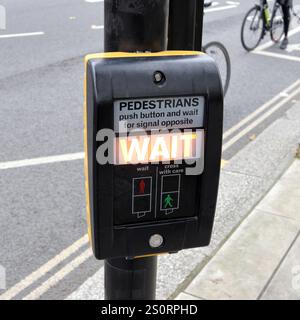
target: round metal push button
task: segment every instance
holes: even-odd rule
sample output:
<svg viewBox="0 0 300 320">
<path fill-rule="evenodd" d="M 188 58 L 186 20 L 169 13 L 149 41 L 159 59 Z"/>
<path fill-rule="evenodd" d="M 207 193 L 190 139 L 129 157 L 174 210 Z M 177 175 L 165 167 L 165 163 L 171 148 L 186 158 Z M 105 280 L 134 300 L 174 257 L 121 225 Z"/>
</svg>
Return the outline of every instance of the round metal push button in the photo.
<svg viewBox="0 0 300 320">
<path fill-rule="evenodd" d="M 155 234 L 150 237 L 149 242 L 150 247 L 154 248 L 158 248 L 161 247 L 164 241 L 163 237 L 159 234 Z"/>
</svg>

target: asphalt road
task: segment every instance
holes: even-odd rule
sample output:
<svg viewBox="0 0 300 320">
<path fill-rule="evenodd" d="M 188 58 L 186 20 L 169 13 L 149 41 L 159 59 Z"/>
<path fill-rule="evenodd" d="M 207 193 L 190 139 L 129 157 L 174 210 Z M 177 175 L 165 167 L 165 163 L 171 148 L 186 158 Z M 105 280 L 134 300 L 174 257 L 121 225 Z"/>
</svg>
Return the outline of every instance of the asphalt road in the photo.
<svg viewBox="0 0 300 320">
<path fill-rule="evenodd" d="M 6 270 L 6 286 L 13 299 L 28 297 L 47 299 L 63 299 L 103 265 L 85 254 L 88 246 L 85 238 L 78 246 L 57 257 L 61 252 L 86 235 L 83 163 L 80 154 L 76 160 L 1 170 L 1 165 L 12 161 L 71 154 L 83 152 L 83 58 L 85 54 L 101 51 L 103 36 L 103 2 L 78 0 L 46 0 L 37 2 L 33 0 L 0 0 L 0 4 L 6 7 L 7 30 L 0 30 L 0 190 L 0 263 Z M 220 0 L 218 4 L 205 14 L 204 43 L 214 40 L 220 41 L 228 48 L 232 63 L 232 76 L 230 88 L 225 101 L 225 132 L 300 78 L 300 60 L 244 52 L 240 42 L 240 26 L 245 13 L 254 1 L 230 1 Z M 224 151 L 224 159 L 228 160 L 256 135 L 293 103 L 291 99 L 279 111 L 275 112 Z M 287 56 L 297 56 L 297 50 L 290 52 L 282 52 L 271 46 L 266 51 Z M 300 43 L 300 32 L 291 37 L 291 43 Z M 0 289 L 0 300 L 6 291 Z M 300 100 L 299 94 L 292 99 Z M 246 128 L 242 125 L 237 133 Z M 72 263 L 74 268 L 67 269 Z M 28 275 L 27 282 L 22 282 Z M 34 296 L 27 296 L 34 291 Z"/>
</svg>

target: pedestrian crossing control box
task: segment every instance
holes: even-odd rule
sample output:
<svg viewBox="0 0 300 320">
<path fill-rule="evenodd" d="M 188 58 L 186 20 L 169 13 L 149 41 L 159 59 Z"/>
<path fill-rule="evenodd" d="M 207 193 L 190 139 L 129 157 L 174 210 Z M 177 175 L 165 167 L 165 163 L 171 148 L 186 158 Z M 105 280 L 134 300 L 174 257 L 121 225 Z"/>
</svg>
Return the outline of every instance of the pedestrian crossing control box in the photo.
<svg viewBox="0 0 300 320">
<path fill-rule="evenodd" d="M 124 257 L 131 258 L 162 253 L 176 252 L 183 249 L 209 245 L 212 231 L 218 191 L 222 144 L 223 110 L 223 90 L 218 69 L 214 61 L 208 56 L 200 52 L 188 51 L 166 51 L 154 53 L 122 53 L 118 52 L 87 55 L 85 63 L 85 127 L 84 131 L 85 151 L 85 165 L 87 218 L 90 240 L 96 259 Z"/>
</svg>

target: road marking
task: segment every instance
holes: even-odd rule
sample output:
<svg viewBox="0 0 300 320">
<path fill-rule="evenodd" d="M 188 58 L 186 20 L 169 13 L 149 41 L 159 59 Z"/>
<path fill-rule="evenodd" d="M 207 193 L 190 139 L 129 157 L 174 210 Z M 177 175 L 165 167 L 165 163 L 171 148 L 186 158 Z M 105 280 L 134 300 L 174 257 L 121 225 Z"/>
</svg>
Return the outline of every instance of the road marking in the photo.
<svg viewBox="0 0 300 320">
<path fill-rule="evenodd" d="M 282 97 L 287 97 L 290 95 L 286 92 L 281 92 L 279 95 Z"/>
<path fill-rule="evenodd" d="M 206 13 L 221 11 L 230 9 L 237 8 L 237 5 L 226 5 L 228 6 L 223 6 L 217 7 L 206 9 L 203 11 Z"/>
<path fill-rule="evenodd" d="M 104 29 L 104 25 L 91 25 L 91 29 L 97 30 L 98 29 Z"/>
<path fill-rule="evenodd" d="M 0 296 L 0 300 L 9 300 L 13 298 L 26 288 L 30 286 L 39 279 L 59 264 L 77 251 L 82 247 L 88 243 L 88 235 L 85 235 L 70 246 L 57 255 L 42 266 L 15 285 L 9 289 L 4 293 Z"/>
<path fill-rule="evenodd" d="M 91 257 L 93 256 L 93 254 L 91 248 L 89 248 L 69 263 L 59 271 L 56 273 L 41 285 L 34 290 L 22 299 L 23 300 L 36 300 L 42 296 L 45 293 L 59 282 L 82 264 Z"/>
<path fill-rule="evenodd" d="M 266 51 L 265 50 L 273 46 L 274 45 L 274 41 L 270 41 L 266 43 L 261 45 L 254 50 L 253 49 L 252 53 L 277 58 L 293 61 L 300 62 L 300 57 L 299 57 L 277 53 Z M 294 35 L 300 32 L 300 26 L 299 26 L 289 32 L 289 38 Z"/>
<path fill-rule="evenodd" d="M 19 37 L 23 37 L 38 36 L 46 34 L 43 32 L 33 32 L 31 33 L 24 33 L 14 34 L 10 34 L 0 35 L 0 39 L 14 38 Z"/>
<path fill-rule="evenodd" d="M 300 93 L 300 87 L 297 89 L 286 98 L 284 99 L 266 112 L 257 119 L 250 124 L 231 139 L 223 145 L 223 152 L 225 151 L 244 136 L 256 127 L 271 115 L 279 109 L 286 103 L 289 101 L 298 94 Z"/>
<path fill-rule="evenodd" d="M 288 46 L 286 50 L 287 52 L 300 51 L 300 43 L 296 44 L 292 44 L 288 45 Z"/>
<path fill-rule="evenodd" d="M 287 55 L 276 53 L 264 51 L 258 51 L 260 52 L 255 52 L 256 54 L 272 57 L 282 59 L 293 61 L 300 62 L 300 57 L 293 56 Z"/>
<path fill-rule="evenodd" d="M 256 52 L 264 50 L 272 46 L 273 44 L 274 46 L 274 42 L 273 41 L 270 41 L 266 42 L 266 43 L 259 46 L 254 50 L 253 49 L 253 53 L 258 53 Z M 294 35 L 298 33 L 299 31 L 300 33 L 300 26 L 294 29 L 289 31 L 289 38 Z"/>
<path fill-rule="evenodd" d="M 257 109 L 238 123 L 225 132 L 223 136 L 223 139 L 225 139 L 231 135 L 251 120 L 268 108 L 274 103 L 278 100 L 284 96 L 285 98 L 287 93 L 288 94 L 298 86 L 300 85 L 300 80 L 297 80 L 297 81 L 274 97 L 270 100 Z"/>
<path fill-rule="evenodd" d="M 240 2 L 232 1 L 226 1 L 227 4 L 232 5 L 240 5 Z"/>
<path fill-rule="evenodd" d="M 82 152 L 80 153 L 76 153 L 60 155 L 56 156 L 44 157 L 29 159 L 13 161 L 4 162 L 0 163 L 0 170 L 14 169 L 17 168 L 32 166 L 47 164 L 62 162 L 80 160 L 84 159 L 84 153 Z"/>
</svg>

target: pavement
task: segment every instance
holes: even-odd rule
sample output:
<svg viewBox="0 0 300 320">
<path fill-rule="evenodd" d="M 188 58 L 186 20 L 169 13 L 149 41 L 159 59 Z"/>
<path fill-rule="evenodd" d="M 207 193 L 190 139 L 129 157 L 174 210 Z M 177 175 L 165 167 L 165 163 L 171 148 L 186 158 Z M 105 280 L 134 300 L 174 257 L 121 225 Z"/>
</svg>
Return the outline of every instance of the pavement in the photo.
<svg viewBox="0 0 300 320">
<path fill-rule="evenodd" d="M 226 241 L 218 251 L 187 286 L 175 299 L 179 300 L 227 300 L 231 299 L 244 300 L 254 300 L 258 299 L 265 300 L 300 300 L 300 189 L 299 185 L 300 177 L 300 153 L 299 158 L 294 160 L 292 164 L 276 183 L 268 193 L 252 211 L 249 215 Z"/>
<path fill-rule="evenodd" d="M 103 33 L 103 0 L 46 0 L 37 2 L 33 0 L 0 0 L 0 5 L 6 9 L 6 30 L 0 30 L 0 137 L 0 271 L 5 269 L 6 279 L 5 285 L 0 285 L 0 299 L 64 299 L 72 295 L 80 297 L 80 289 L 87 287 L 88 281 L 103 274 L 103 262 L 95 260 L 88 246 L 86 223 L 83 165 L 83 60 L 85 54 L 102 51 Z M 283 52 L 266 37 L 256 52 L 246 53 L 240 44 L 240 28 L 245 13 L 256 1 L 233 1 L 219 0 L 204 15 L 204 44 L 214 40 L 221 41 L 228 49 L 232 63 L 232 75 L 230 87 L 225 100 L 224 135 L 223 159 L 227 164 L 222 173 L 218 211 L 214 237 L 210 247 L 161 258 L 159 268 L 158 298 L 170 298 L 201 262 L 207 260 L 223 240 L 266 192 L 290 162 L 293 155 L 292 150 L 298 141 L 291 131 L 298 131 L 291 119 L 287 120 L 287 128 L 275 130 L 272 141 L 265 147 L 277 161 L 275 167 L 268 161 L 259 164 L 265 171 L 266 177 L 249 172 L 239 175 L 235 169 L 229 170 L 235 163 L 239 171 L 238 162 L 248 156 L 255 163 L 252 147 L 268 127 L 291 111 L 300 97 L 298 44 L 300 40 L 300 30 L 297 25 L 292 26 L 290 41 L 291 48 Z M 101 289 L 94 285 L 88 296 L 101 297 Z M 257 158 L 265 159 L 264 150 L 257 149 Z M 246 146 L 249 154 L 242 152 Z"/>
</svg>

